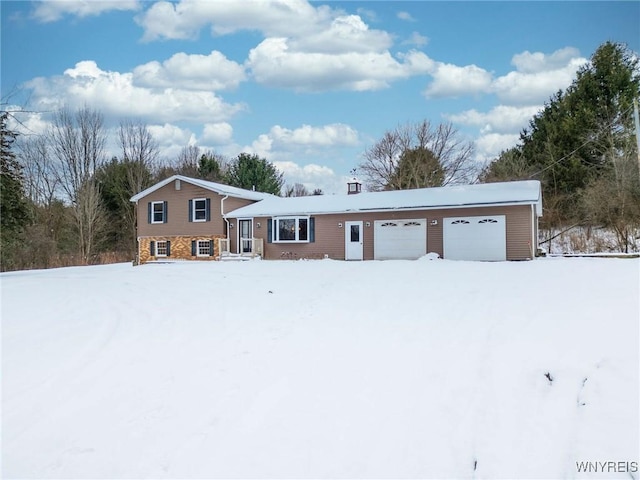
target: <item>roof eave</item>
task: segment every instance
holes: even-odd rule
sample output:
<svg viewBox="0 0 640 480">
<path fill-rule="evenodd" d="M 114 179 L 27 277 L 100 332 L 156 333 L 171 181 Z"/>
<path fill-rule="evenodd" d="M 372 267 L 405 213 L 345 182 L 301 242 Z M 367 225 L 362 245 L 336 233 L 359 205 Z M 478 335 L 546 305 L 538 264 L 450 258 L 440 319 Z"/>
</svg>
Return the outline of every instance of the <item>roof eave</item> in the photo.
<svg viewBox="0 0 640 480">
<path fill-rule="evenodd" d="M 225 195 L 248 200 L 259 201 L 260 199 L 254 194 L 255 192 L 247 192 L 252 195 L 243 195 L 242 193 L 226 191 L 223 189 L 212 188 L 211 186 L 198 182 L 198 179 L 194 179 L 180 175 L 174 175 L 163 180 L 131 197 L 129 201 L 137 203 L 140 199 L 169 184 L 175 180 L 180 180 L 195 186 L 205 189 L 225 197 Z"/>
<path fill-rule="evenodd" d="M 511 201 L 502 202 L 480 203 L 456 204 L 451 204 L 432 206 L 394 207 L 384 207 L 323 211 L 293 211 L 285 213 L 272 214 L 274 213 L 260 212 L 249 215 L 241 212 L 242 217 L 275 217 L 301 215 L 321 215 L 342 214 L 365 213 L 378 213 L 392 211 L 410 211 L 431 210 L 461 208 L 479 208 L 497 206 L 512 206 L 538 204 L 540 199 L 533 200 Z M 247 207 L 242 207 L 224 215 L 225 218 L 237 218 L 238 216 L 233 213 Z"/>
</svg>

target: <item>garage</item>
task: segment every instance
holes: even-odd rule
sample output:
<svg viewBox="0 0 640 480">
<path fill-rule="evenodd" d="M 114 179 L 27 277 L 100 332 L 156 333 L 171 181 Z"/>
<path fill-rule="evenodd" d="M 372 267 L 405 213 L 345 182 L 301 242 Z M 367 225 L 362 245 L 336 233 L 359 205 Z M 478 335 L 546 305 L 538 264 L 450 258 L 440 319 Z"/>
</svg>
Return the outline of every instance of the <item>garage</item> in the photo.
<svg viewBox="0 0 640 480">
<path fill-rule="evenodd" d="M 426 219 L 403 219 L 401 220 L 379 220 L 374 222 L 374 259 L 378 260 L 399 259 L 416 259 L 426 254 L 426 227 L 427 223 Z"/>
<path fill-rule="evenodd" d="M 485 216 L 451 217 L 443 219 L 443 255 L 445 259 L 460 260 L 506 261 L 506 222 L 504 214 L 496 216 Z"/>
</svg>

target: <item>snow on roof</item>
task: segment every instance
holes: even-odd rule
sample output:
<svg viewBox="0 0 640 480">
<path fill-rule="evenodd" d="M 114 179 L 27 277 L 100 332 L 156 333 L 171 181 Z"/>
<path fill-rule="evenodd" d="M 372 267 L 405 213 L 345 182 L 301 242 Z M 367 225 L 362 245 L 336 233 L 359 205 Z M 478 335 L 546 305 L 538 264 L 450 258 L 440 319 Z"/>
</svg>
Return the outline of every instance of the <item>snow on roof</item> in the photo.
<svg viewBox="0 0 640 480">
<path fill-rule="evenodd" d="M 284 198 L 273 196 L 264 200 L 235 210 L 225 215 L 229 217 L 247 217 L 342 213 L 373 211 L 430 209 L 448 207 L 486 206 L 500 204 L 536 204 L 538 217 L 542 214 L 542 203 L 540 182 L 536 180 L 440 187 L 419 189 L 361 193 L 353 195 L 328 195 Z"/>
<path fill-rule="evenodd" d="M 227 195 L 239 198 L 251 200 L 261 200 L 271 198 L 278 198 L 271 194 L 253 191 L 209 181 L 187 177 L 180 175 L 174 175 L 162 181 L 131 197 L 130 201 L 135 202 L 170 183 L 175 180 L 180 180 L 191 184 L 214 192 L 223 195 Z"/>
</svg>

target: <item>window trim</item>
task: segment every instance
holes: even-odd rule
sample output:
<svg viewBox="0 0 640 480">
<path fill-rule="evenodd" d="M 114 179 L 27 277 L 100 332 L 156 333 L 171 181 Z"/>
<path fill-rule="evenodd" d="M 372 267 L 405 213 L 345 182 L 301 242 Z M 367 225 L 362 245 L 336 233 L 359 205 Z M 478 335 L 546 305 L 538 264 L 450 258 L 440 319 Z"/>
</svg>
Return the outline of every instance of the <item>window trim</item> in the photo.
<svg viewBox="0 0 640 480">
<path fill-rule="evenodd" d="M 155 243 L 155 256 L 158 257 L 167 257 L 168 245 L 168 241 L 164 240 L 157 240 Z M 164 249 L 165 253 L 164 254 L 160 253 L 160 244 L 164 244 Z"/>
<path fill-rule="evenodd" d="M 200 239 L 196 240 L 196 256 L 199 257 L 210 257 L 211 255 L 211 251 L 209 251 L 209 253 L 204 254 L 200 253 L 200 247 L 201 243 L 206 246 L 207 249 L 210 249 L 212 245 L 211 244 L 211 240 L 209 239 Z"/>
<path fill-rule="evenodd" d="M 273 243 L 310 243 L 310 235 L 311 225 L 310 216 L 285 216 L 281 217 L 273 217 L 272 240 Z M 280 240 L 279 235 L 280 231 L 279 224 L 281 220 L 295 220 L 295 240 Z M 300 220 L 306 220 L 306 240 L 299 240 L 300 232 Z"/>
<path fill-rule="evenodd" d="M 205 198 L 194 198 L 196 199 L 192 199 L 192 222 L 206 222 L 207 220 L 207 199 Z M 204 218 L 200 219 L 196 219 L 196 211 L 203 211 L 204 213 Z M 196 202 L 198 202 L 199 201 L 203 201 L 204 203 L 204 208 L 202 209 L 196 209 Z"/>
<path fill-rule="evenodd" d="M 163 201 L 152 201 L 151 204 L 151 223 L 154 224 L 158 224 L 165 223 L 165 202 Z M 158 204 L 162 206 L 162 216 L 161 220 L 157 221 L 155 219 L 155 205 L 157 205 Z"/>
</svg>

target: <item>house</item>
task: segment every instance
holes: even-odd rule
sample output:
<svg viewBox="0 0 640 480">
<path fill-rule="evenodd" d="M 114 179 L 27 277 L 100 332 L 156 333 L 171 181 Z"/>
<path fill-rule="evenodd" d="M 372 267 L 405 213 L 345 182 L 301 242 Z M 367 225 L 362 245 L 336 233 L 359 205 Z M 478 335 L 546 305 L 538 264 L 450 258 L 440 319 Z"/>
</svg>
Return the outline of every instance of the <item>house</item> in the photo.
<svg viewBox="0 0 640 480">
<path fill-rule="evenodd" d="M 361 193 L 361 184 L 355 180 L 348 185 L 348 194 L 284 198 L 175 175 L 131 198 L 138 206 L 138 229 L 139 259 L 141 263 L 164 256 L 187 259 L 223 257 L 227 255 L 259 255 L 266 259 L 295 258 L 326 258 L 350 260 L 416 259 L 430 251 L 448 259 L 500 261 L 533 259 L 537 250 L 538 219 L 542 214 L 541 184 L 536 180 L 407 190 Z"/>
<path fill-rule="evenodd" d="M 209 181 L 174 175 L 133 196 L 131 201 L 136 203 L 137 215 L 138 262 L 143 263 L 166 258 L 212 260 L 220 257 L 220 248 L 230 251 L 235 245 L 228 245 L 228 232 L 235 232 L 230 226 L 225 214 L 231 211 L 274 196 L 269 194 L 242 189 Z"/>
</svg>

